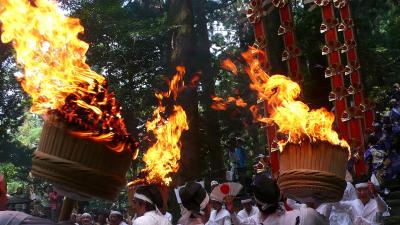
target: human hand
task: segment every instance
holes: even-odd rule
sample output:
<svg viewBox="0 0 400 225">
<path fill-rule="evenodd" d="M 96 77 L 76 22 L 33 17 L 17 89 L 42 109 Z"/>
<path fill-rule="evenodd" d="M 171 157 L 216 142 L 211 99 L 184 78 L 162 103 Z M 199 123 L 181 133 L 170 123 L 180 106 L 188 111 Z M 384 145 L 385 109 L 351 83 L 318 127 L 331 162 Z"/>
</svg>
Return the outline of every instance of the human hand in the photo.
<svg viewBox="0 0 400 225">
<path fill-rule="evenodd" d="M 378 191 L 376 189 L 374 184 L 370 181 L 368 183 L 368 188 L 370 192 L 371 193 L 372 193 L 374 197 L 377 197 L 378 193 Z"/>
</svg>

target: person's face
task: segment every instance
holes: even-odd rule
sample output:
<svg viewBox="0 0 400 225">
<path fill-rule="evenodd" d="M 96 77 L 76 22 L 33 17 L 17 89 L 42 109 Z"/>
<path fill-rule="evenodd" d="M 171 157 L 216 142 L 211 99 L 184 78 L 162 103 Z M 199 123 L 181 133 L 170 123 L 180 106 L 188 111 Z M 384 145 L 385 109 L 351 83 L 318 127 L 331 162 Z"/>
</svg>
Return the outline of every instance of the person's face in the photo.
<svg viewBox="0 0 400 225">
<path fill-rule="evenodd" d="M 371 196 L 369 191 L 368 187 L 364 187 L 366 188 L 358 188 L 356 189 L 357 197 L 365 204 L 369 201 Z"/>
<path fill-rule="evenodd" d="M 76 223 L 77 220 L 76 219 L 77 215 L 76 217 L 76 214 L 72 213 L 74 214 L 71 214 L 70 219 L 71 222 Z"/>
<path fill-rule="evenodd" d="M 252 208 L 252 206 L 251 202 L 247 202 L 249 203 L 245 203 L 244 202 L 243 207 L 247 212 L 251 212 Z"/>
<path fill-rule="evenodd" d="M 146 211 L 145 204 L 144 204 L 138 200 L 139 199 L 134 198 L 133 203 L 133 209 L 137 216 L 143 216 Z"/>
<path fill-rule="evenodd" d="M 82 222 L 81 219 L 82 219 L 81 214 L 77 214 L 76 217 L 76 223 L 81 223 Z"/>
<path fill-rule="evenodd" d="M 211 200 L 211 207 L 217 211 L 218 211 L 222 208 L 222 204 L 221 203 L 217 201 Z"/>
<path fill-rule="evenodd" d="M 81 217 L 81 219 L 82 225 L 90 225 L 92 220 L 90 216 L 83 216 L 85 217 Z"/>
<path fill-rule="evenodd" d="M 109 220 L 110 221 L 110 225 L 120 225 L 118 224 L 122 221 L 120 216 L 116 215 L 110 215 Z"/>
</svg>

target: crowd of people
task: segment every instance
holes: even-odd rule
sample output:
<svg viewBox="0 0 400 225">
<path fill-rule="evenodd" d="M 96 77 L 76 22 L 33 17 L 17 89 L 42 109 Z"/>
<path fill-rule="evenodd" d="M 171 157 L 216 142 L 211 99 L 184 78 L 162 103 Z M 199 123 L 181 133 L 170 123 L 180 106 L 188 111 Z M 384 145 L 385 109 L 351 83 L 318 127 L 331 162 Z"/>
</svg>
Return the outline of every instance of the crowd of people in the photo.
<svg viewBox="0 0 400 225">
<path fill-rule="evenodd" d="M 370 177 L 365 176 L 352 182 L 347 182 L 347 186 L 341 201 L 334 203 L 327 203 L 312 207 L 303 203 L 287 198 L 280 191 L 275 180 L 262 170 L 258 170 L 252 181 L 251 188 L 251 193 L 240 193 L 240 201 L 235 201 L 234 198 L 227 199 L 215 194 L 214 189 L 220 187 L 218 181 L 212 181 L 210 190 L 206 190 L 201 184 L 194 182 L 188 182 L 179 189 L 180 206 L 181 210 L 177 224 L 186 225 L 202 224 L 209 225 L 287 225 L 323 225 L 327 224 L 336 225 L 347 225 L 382 224 L 382 218 L 388 211 L 388 207 L 378 191 L 378 187 L 370 181 Z M 137 188 L 133 197 L 133 206 L 134 216 L 129 216 L 125 213 L 116 211 L 94 215 L 87 213 L 80 214 L 72 213 L 70 220 L 58 223 L 66 225 L 166 225 L 173 224 L 172 216 L 167 211 L 160 191 L 156 185 L 144 185 Z M 0 224 L 5 225 L 30 224 L 55 225 L 53 221 L 17 211 L 6 210 L 7 198 L 4 186 L 0 194 Z"/>
<path fill-rule="evenodd" d="M 375 113 L 376 117 L 373 126 L 374 130 L 370 135 L 367 142 L 367 148 L 364 154 L 364 159 L 368 167 L 369 173 L 374 176 L 382 187 L 384 187 L 386 182 L 397 178 L 397 176 L 400 172 L 400 84 L 395 83 L 391 92 L 389 95 L 390 100 L 386 103 L 386 107 L 382 111 L 378 111 Z"/>
</svg>

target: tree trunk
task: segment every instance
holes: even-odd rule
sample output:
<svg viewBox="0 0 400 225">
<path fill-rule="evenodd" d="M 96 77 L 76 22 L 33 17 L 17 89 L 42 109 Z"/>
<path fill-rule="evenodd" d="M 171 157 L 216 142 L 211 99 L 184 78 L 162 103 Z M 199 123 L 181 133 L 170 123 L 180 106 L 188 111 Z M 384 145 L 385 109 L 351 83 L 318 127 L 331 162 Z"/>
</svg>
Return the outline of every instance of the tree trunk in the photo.
<svg viewBox="0 0 400 225">
<path fill-rule="evenodd" d="M 198 69 L 202 72 L 201 74 L 202 96 L 200 96 L 200 102 L 204 108 L 204 113 L 205 141 L 205 152 L 207 152 L 211 162 L 210 165 L 211 174 L 210 172 L 210 178 L 215 179 L 222 179 L 225 177 L 225 173 L 223 153 L 220 144 L 220 129 L 219 125 L 218 112 L 212 109 L 211 110 L 212 98 L 215 94 L 215 81 L 214 79 L 216 72 L 212 67 L 210 48 L 211 44 L 209 40 L 208 34 L 206 12 L 205 5 L 207 0 L 198 0 L 194 2 L 195 12 L 197 12 L 196 18 L 197 30 L 197 63 Z"/>
<path fill-rule="evenodd" d="M 193 77 L 195 70 L 194 71 L 195 59 L 195 47 L 193 44 L 195 41 L 193 15 L 191 0 L 170 0 L 168 3 L 168 18 L 169 30 L 171 34 L 171 42 L 169 66 L 169 74 L 172 75 L 175 73 L 175 66 L 182 65 L 186 67 L 185 84 L 189 84 Z M 183 133 L 181 138 L 182 146 L 181 153 L 180 170 L 178 176 L 177 184 L 181 184 L 186 181 L 193 180 L 201 178 L 201 158 L 199 132 L 198 98 L 196 88 L 191 88 L 189 87 L 180 93 L 178 104 L 182 105 L 186 113 L 189 126 L 189 130 Z"/>
</svg>

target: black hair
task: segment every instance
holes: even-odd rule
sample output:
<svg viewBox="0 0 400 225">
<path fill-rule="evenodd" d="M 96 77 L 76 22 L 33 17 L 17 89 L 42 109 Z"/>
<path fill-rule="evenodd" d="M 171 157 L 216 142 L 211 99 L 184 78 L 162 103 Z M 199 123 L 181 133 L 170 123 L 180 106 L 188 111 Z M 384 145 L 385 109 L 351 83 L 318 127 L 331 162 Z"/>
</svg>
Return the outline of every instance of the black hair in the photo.
<svg viewBox="0 0 400 225">
<path fill-rule="evenodd" d="M 364 174 L 366 175 L 362 175 L 354 179 L 354 184 L 363 183 L 368 183 L 370 178 L 370 175 Z"/>
<path fill-rule="evenodd" d="M 256 198 L 256 203 L 261 212 L 265 214 L 270 214 L 275 212 L 278 208 L 279 207 L 280 191 L 275 181 L 269 178 L 265 175 L 261 174 L 256 176 L 254 181 L 252 185 L 252 190 L 254 194 L 255 200 Z M 266 207 L 264 206 L 266 203 Z"/>
<path fill-rule="evenodd" d="M 196 216 L 200 214 L 200 205 L 203 201 L 205 198 L 207 194 L 206 190 L 199 184 L 195 182 L 189 182 L 183 187 L 179 190 L 179 195 L 182 201 L 183 206 L 187 209 L 191 211 L 193 216 Z"/>
<path fill-rule="evenodd" d="M 149 203 L 149 202 L 138 199 L 138 201 L 145 205 L 146 209 L 146 211 L 151 211 L 156 209 L 157 206 L 160 210 L 163 206 L 163 200 L 160 192 L 156 186 L 152 185 L 143 185 L 145 186 L 140 186 L 136 189 L 136 193 L 141 194 L 145 196 L 151 200 L 154 204 Z"/>
<path fill-rule="evenodd" d="M 379 139 L 374 135 L 369 135 L 368 140 L 368 144 L 375 145 L 378 143 Z"/>
</svg>

